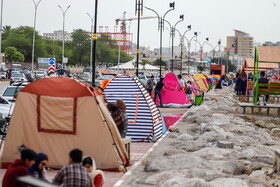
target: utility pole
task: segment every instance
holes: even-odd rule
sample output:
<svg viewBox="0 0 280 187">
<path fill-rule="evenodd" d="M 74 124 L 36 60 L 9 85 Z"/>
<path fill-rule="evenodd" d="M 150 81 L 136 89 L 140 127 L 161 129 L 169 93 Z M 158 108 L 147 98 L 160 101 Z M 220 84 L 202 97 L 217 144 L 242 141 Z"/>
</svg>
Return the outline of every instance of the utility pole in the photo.
<svg viewBox="0 0 280 187">
<path fill-rule="evenodd" d="M 92 85 L 94 88 L 95 84 L 95 74 L 96 58 L 96 49 L 97 33 L 96 35 L 97 29 L 97 14 L 98 4 L 98 0 L 95 0 L 95 14 L 94 27 L 93 42 L 93 57 L 92 72 Z"/>
<path fill-rule="evenodd" d="M 136 15 L 138 11 L 138 23 L 137 38 L 137 50 L 136 65 L 136 75 L 138 78 L 139 68 L 139 43 L 140 27 L 140 10 L 142 15 L 143 15 L 143 0 L 136 0 L 135 13 Z"/>
</svg>

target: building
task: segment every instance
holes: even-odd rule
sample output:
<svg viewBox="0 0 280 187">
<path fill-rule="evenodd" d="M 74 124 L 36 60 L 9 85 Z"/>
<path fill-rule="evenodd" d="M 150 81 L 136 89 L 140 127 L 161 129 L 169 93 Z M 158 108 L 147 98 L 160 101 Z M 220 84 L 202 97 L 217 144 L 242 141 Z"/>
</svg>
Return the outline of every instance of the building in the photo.
<svg viewBox="0 0 280 187">
<path fill-rule="evenodd" d="M 152 52 L 149 47 L 139 46 L 139 55 L 140 53 L 139 57 L 142 58 L 150 58 L 152 54 Z M 133 43 L 132 46 L 132 56 L 135 56 L 136 58 L 137 54 L 137 44 Z"/>
<path fill-rule="evenodd" d="M 263 45 L 264 46 L 280 46 L 280 41 L 278 41 L 275 43 L 274 43 L 270 41 L 266 41 Z"/>
<path fill-rule="evenodd" d="M 229 56 L 234 56 L 237 54 L 239 57 L 248 58 L 253 56 L 254 48 L 254 38 L 247 33 L 237 30 L 233 30 L 235 31 L 235 35 L 233 36 L 228 36 L 227 39 L 227 46 L 225 50 L 225 51 L 226 56 L 229 52 Z"/>
<path fill-rule="evenodd" d="M 52 33 L 43 33 L 43 36 L 47 38 L 49 38 L 53 40 L 63 40 L 63 31 L 59 30 L 60 31 L 55 31 Z M 64 31 L 64 41 L 68 42 L 71 41 L 72 41 L 72 33 L 68 33 L 67 31 Z"/>
</svg>

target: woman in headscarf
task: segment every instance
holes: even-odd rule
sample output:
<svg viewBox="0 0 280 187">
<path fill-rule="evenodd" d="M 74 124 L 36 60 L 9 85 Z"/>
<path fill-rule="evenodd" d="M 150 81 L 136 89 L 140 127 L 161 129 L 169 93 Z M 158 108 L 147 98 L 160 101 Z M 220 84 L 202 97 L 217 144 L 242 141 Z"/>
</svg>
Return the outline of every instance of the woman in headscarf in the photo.
<svg viewBox="0 0 280 187">
<path fill-rule="evenodd" d="M 82 161 L 82 165 L 87 169 L 90 174 L 90 175 L 92 182 L 92 186 L 95 187 L 102 187 L 104 182 L 104 175 L 103 171 L 99 170 L 96 170 L 96 166 L 95 161 L 92 157 L 88 156 L 85 156 Z"/>
<path fill-rule="evenodd" d="M 37 160 L 36 158 L 35 163 L 32 167 L 28 168 L 28 171 L 29 175 L 30 175 L 43 180 L 46 180 L 46 172 L 45 167 L 47 166 L 48 160 L 48 156 L 44 153 L 38 153 L 37 156 Z"/>
<path fill-rule="evenodd" d="M 238 78 L 240 81 L 238 88 L 238 91 L 242 92 L 242 95 L 245 95 L 247 86 L 247 75 L 244 68 L 243 70 L 242 68 L 242 71 Z"/>
<path fill-rule="evenodd" d="M 124 123 L 124 128 L 121 134 L 121 137 L 124 138 L 126 137 L 127 130 L 128 124 L 128 118 L 126 112 L 126 106 L 124 102 L 122 101 L 124 100 L 118 99 L 116 101 L 116 105 L 120 110 L 124 119 L 123 125 Z"/>
</svg>

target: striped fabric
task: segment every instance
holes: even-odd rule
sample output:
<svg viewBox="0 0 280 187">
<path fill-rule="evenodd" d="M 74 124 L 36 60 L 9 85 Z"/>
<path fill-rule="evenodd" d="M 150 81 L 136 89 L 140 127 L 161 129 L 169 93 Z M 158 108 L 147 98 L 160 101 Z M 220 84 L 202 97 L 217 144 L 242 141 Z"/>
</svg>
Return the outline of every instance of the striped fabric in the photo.
<svg viewBox="0 0 280 187">
<path fill-rule="evenodd" d="M 151 142 L 154 135 L 158 140 L 162 135 L 163 131 L 162 120 L 160 113 L 149 94 L 138 80 L 137 78 L 125 75 L 121 75 L 113 78 L 106 87 L 102 93 L 105 97 L 107 103 L 115 103 L 117 99 L 121 99 L 125 102 L 127 109 L 126 110 L 129 122 L 127 132 L 127 136 L 131 137 L 132 141 L 142 141 Z M 137 94 L 138 96 L 138 105 L 137 102 Z"/>
</svg>

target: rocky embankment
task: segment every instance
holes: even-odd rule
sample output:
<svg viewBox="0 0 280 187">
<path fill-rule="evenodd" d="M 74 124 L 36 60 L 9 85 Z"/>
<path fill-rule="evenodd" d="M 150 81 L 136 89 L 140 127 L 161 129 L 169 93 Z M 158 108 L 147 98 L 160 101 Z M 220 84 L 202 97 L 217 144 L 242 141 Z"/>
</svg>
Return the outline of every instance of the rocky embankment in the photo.
<svg viewBox="0 0 280 187">
<path fill-rule="evenodd" d="M 253 186 L 280 186 L 280 182 L 274 164 L 275 160 L 275 151 L 280 149 L 280 118 L 261 115 L 240 114 L 234 98 L 234 94 L 231 88 L 226 88 L 222 90 L 213 90 L 206 94 L 203 105 L 191 108 L 188 114 L 184 116 L 176 126 L 170 128 L 170 132 L 165 138 L 121 186 L 160 186 L 167 187 L 184 186 L 219 187 L 236 186 L 240 187 Z"/>
</svg>

